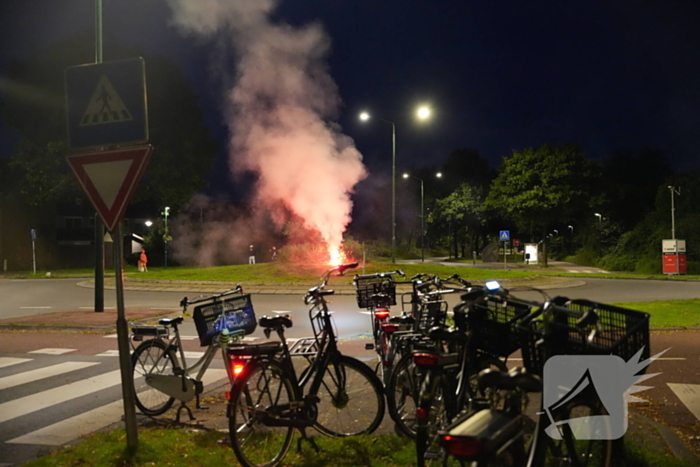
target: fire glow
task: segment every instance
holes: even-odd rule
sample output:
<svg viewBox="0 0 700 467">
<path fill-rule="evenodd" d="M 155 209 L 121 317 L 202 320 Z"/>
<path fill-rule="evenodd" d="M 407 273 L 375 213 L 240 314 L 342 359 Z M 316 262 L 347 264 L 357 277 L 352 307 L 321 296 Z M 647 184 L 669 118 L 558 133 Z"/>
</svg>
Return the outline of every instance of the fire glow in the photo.
<svg viewBox="0 0 700 467">
<path fill-rule="evenodd" d="M 329 246 L 328 250 L 330 259 L 328 265 L 335 266 L 343 264 L 348 260 L 345 254 L 340 248 L 331 247 Z"/>
</svg>

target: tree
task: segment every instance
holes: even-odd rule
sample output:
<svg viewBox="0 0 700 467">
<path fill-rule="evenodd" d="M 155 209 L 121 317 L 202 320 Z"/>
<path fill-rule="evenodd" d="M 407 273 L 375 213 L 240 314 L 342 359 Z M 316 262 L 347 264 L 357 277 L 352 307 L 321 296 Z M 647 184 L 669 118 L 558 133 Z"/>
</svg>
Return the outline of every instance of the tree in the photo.
<svg viewBox="0 0 700 467">
<path fill-rule="evenodd" d="M 490 184 L 495 175 L 487 160 L 480 156 L 478 150 L 470 148 L 461 148 L 453 150 L 440 170 L 442 174 L 442 179 L 436 185 L 437 192 L 445 194 L 450 193 L 455 190 L 464 182 L 466 182 L 473 186 L 479 186 L 486 190 Z"/>
<path fill-rule="evenodd" d="M 87 36 L 77 36 L 69 40 L 55 44 L 46 53 L 38 53 L 28 59 L 11 63 L 7 80 L 14 85 L 0 104 L 0 118 L 19 132 L 19 142 L 9 165 L 14 173 L 16 186 L 21 190 L 30 205 L 51 209 L 58 204 L 73 201 L 83 196 L 66 163 L 65 156 L 68 152 L 65 116 L 64 71 L 66 67 L 93 62 L 93 40 Z M 218 148 L 209 138 L 196 97 L 175 65 L 161 58 L 145 56 L 150 127 L 150 141 L 156 149 L 134 199 L 135 202 L 148 201 L 156 206 L 177 206 L 182 204 L 206 184 L 206 177 L 213 169 L 214 156 Z M 105 50 L 110 61 L 144 55 L 137 49 L 106 45 Z"/>
<path fill-rule="evenodd" d="M 591 188 L 600 171 L 598 165 L 584 156 L 579 148 L 567 145 L 557 146 L 543 145 L 536 149 L 528 148 L 520 152 L 514 150 L 511 156 L 504 159 L 497 176 L 492 183 L 490 192 L 486 201 L 486 206 L 497 211 L 506 218 L 515 222 L 519 229 L 530 234 L 531 241 L 536 241 L 535 232 L 539 233 L 542 239 L 546 239 L 547 230 L 554 224 L 564 224 L 592 209 L 592 204 L 599 202 L 599 198 L 593 198 Z M 546 242 L 544 242 L 544 259 L 546 267 Z"/>
<path fill-rule="evenodd" d="M 465 182 L 460 185 L 455 191 L 445 198 L 436 201 L 436 206 L 430 220 L 437 229 L 449 232 L 450 240 L 450 250 L 454 252 L 455 257 L 459 257 L 460 246 L 464 257 L 466 251 L 471 251 L 474 246 L 475 240 L 484 222 L 483 189 L 478 186 L 473 186 Z"/>
</svg>

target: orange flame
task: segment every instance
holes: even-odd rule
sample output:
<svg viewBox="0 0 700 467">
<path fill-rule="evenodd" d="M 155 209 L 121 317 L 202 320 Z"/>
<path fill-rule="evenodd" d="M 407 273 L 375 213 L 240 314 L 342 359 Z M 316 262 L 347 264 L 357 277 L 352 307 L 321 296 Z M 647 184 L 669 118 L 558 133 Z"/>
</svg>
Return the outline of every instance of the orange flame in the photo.
<svg viewBox="0 0 700 467">
<path fill-rule="evenodd" d="M 347 259 L 345 254 L 341 248 L 337 248 L 328 246 L 328 250 L 330 259 L 329 265 L 333 266 L 337 266 L 345 263 Z"/>
</svg>

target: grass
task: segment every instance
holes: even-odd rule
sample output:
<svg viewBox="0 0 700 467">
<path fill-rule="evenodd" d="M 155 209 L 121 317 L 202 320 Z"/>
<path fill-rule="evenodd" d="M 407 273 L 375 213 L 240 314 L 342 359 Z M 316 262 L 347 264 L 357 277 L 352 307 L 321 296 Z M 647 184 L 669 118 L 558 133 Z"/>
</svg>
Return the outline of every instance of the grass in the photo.
<svg viewBox="0 0 700 467">
<path fill-rule="evenodd" d="M 140 428 L 139 433 L 139 445 L 134 455 L 130 456 L 126 453 L 126 432 L 122 429 L 108 433 L 88 435 L 80 444 L 59 449 L 49 455 L 26 463 L 24 467 L 69 467 L 73 466 L 110 467 L 138 467 L 145 466 L 200 467 L 228 465 L 238 465 L 232 450 L 221 432 L 170 427 L 166 428 Z M 363 436 L 344 438 L 314 438 L 322 452 L 317 453 L 306 443 L 302 445 L 302 453 L 296 453 L 296 439 L 282 465 L 293 467 L 324 467 L 330 465 L 340 467 L 360 466 L 389 467 L 415 465 L 415 449 L 413 443 L 395 435 L 381 436 Z M 629 458 L 628 467 L 686 467 L 694 464 L 682 461 L 663 451 L 653 451 L 640 445 L 627 442 Z"/>
<path fill-rule="evenodd" d="M 683 299 L 681 300 L 672 300 L 645 302 L 617 303 L 613 303 L 613 305 L 640 311 L 646 312 L 650 314 L 650 327 L 662 328 L 663 327 L 695 327 L 700 326 L 700 299 Z"/>
</svg>

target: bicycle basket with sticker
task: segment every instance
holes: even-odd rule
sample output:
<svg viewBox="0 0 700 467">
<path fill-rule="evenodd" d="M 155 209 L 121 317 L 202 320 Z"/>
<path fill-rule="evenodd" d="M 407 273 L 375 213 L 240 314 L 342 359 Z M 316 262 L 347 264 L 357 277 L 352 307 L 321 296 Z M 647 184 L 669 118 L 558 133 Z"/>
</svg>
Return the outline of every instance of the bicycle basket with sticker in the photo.
<svg viewBox="0 0 700 467">
<path fill-rule="evenodd" d="M 238 330 L 244 330 L 246 335 L 250 334 L 255 331 L 257 324 L 250 294 L 246 294 L 218 300 L 197 306 L 194 309 L 193 315 L 201 346 L 206 346 L 210 345 L 213 338 L 223 329 L 227 329 L 231 332 Z"/>
</svg>

